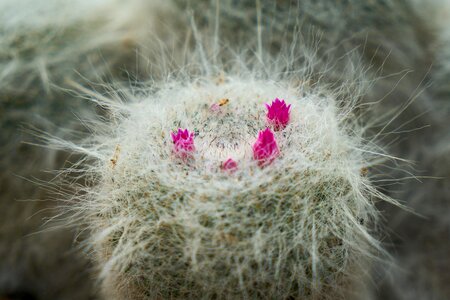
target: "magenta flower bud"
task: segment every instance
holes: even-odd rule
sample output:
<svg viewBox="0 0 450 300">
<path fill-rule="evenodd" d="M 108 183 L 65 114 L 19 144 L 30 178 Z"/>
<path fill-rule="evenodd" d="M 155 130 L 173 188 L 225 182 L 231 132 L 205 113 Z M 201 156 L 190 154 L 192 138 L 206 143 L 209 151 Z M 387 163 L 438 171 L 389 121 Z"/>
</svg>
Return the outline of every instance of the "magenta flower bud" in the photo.
<svg viewBox="0 0 450 300">
<path fill-rule="evenodd" d="M 211 111 L 216 112 L 220 111 L 220 105 L 216 103 L 215 103 L 211 105 L 210 108 Z"/>
<path fill-rule="evenodd" d="M 260 131 L 257 139 L 253 147 L 253 155 L 254 159 L 258 161 L 258 165 L 262 167 L 267 165 L 271 163 L 280 153 L 278 146 L 273 133 L 268 127 L 266 130 Z"/>
<path fill-rule="evenodd" d="M 231 158 L 222 163 L 221 168 L 221 169 L 232 173 L 233 172 L 235 172 L 237 170 L 238 166 L 237 162 L 235 161 Z"/>
<path fill-rule="evenodd" d="M 193 152 L 195 151 L 194 140 L 194 133 L 190 132 L 186 129 L 182 130 L 180 127 L 176 133 L 173 133 L 172 131 L 171 135 L 174 145 L 173 151 L 176 155 L 184 160 L 185 160 L 192 157 Z"/>
<path fill-rule="evenodd" d="M 265 104 L 267 109 L 268 109 L 267 114 L 267 120 L 270 125 L 273 126 L 274 130 L 276 131 L 284 129 L 287 125 L 290 119 L 290 109 L 291 105 L 286 105 L 285 101 L 277 98 L 270 104 Z"/>
</svg>

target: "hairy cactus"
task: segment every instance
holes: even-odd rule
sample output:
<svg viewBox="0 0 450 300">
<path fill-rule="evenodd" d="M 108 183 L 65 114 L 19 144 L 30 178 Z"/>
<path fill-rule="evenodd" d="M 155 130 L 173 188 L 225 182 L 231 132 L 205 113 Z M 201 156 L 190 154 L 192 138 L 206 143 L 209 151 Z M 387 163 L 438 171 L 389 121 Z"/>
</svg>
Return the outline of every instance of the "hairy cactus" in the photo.
<svg viewBox="0 0 450 300">
<path fill-rule="evenodd" d="M 123 2 L 114 0 L 75 1 L 57 0 L 40 1 L 20 0 L 0 0 L 0 299 L 29 299 L 86 299 L 92 294 L 94 285 L 89 276 L 89 263 L 74 247 L 75 231 L 46 222 L 57 213 L 58 203 L 52 193 L 54 187 L 42 187 L 40 183 L 52 181 L 54 175 L 47 171 L 61 168 L 70 154 L 29 145 L 39 143 L 38 139 L 27 131 L 32 127 L 62 138 L 83 126 L 72 118 L 77 115 L 87 118 L 95 114 L 93 105 L 87 105 L 66 91 L 72 81 L 82 81 L 83 86 L 92 81 L 124 80 L 124 70 L 135 73 L 143 71 L 135 60 L 136 54 L 148 57 L 158 43 L 152 43 L 147 40 L 156 39 L 161 29 L 156 29 L 154 24 L 158 19 L 152 15 L 151 3 L 139 0 Z M 163 9 L 159 16 L 166 16 Z M 153 35 L 147 34 L 150 27 Z M 160 40 L 168 41 L 160 36 Z"/>
<path fill-rule="evenodd" d="M 404 112 L 403 105 L 409 102 L 411 87 L 419 85 L 428 63 L 422 54 L 426 51 L 408 14 L 399 8 L 407 7 L 404 3 L 376 2 L 366 7 L 355 2 L 356 15 L 347 16 L 347 9 L 333 9 L 331 4 L 324 0 L 324 15 L 314 15 L 318 8 L 308 1 L 300 2 L 296 16 L 280 22 L 281 13 L 296 6 L 282 5 L 274 10 L 273 27 L 252 28 L 263 24 L 257 15 L 270 16 L 270 6 L 265 3 L 258 9 L 251 0 L 238 3 L 221 2 L 219 28 L 212 39 L 207 39 L 213 26 L 208 12 L 193 21 L 186 31 L 192 28 L 199 59 L 191 58 L 189 48 L 183 48 L 187 57 L 186 75 L 169 75 L 170 80 L 156 78 L 147 88 L 133 92 L 117 91 L 111 99 L 94 93 L 91 97 L 111 113 L 111 121 L 94 122 L 92 130 L 95 134 L 81 146 L 58 141 L 55 146 L 86 154 L 81 163 L 87 182 L 71 202 L 75 203 L 73 219 L 90 233 L 87 243 L 99 268 L 103 294 L 109 298 L 125 299 L 192 298 L 339 298 L 360 297 L 369 266 L 383 251 L 374 232 L 378 225 L 374 199 L 379 198 L 394 202 L 374 188 L 367 175 L 367 168 L 380 163 L 382 154 L 376 138 L 387 138 L 383 131 L 393 130 L 407 119 L 416 116 L 423 101 Z M 230 54 L 235 42 L 255 50 L 256 55 L 244 58 Z M 363 27 L 335 26 L 348 17 L 357 18 L 370 15 Z M 415 67 L 419 72 L 403 80 L 386 74 L 403 71 L 408 67 Z M 307 32 L 314 29 L 325 36 L 323 42 L 317 44 Z M 381 169 L 374 172 L 380 182 L 392 174 Z M 391 14 L 374 17 L 372 12 L 395 7 Z M 393 148 L 393 152 L 411 158 L 417 153 Z M 233 35 L 235 24 L 243 25 L 242 36 Z M 392 36 L 387 34 L 386 26 L 399 25 Z M 364 48 L 347 53 L 348 49 L 359 46 L 365 41 Z M 209 7 L 203 2 L 195 2 L 193 8 Z M 218 48 L 221 43 L 232 49 L 229 53 Z M 270 28 L 274 30 L 267 40 L 263 35 Z M 295 24 L 302 19 L 304 27 L 297 30 Z M 435 119 L 420 118 L 416 124 Z M 406 37 L 393 41 L 400 33 Z M 284 30 L 289 30 L 285 36 L 278 35 Z M 404 113 L 401 119 L 394 114 Z"/>
<path fill-rule="evenodd" d="M 87 154 L 82 163 L 88 185 L 82 187 L 74 202 L 74 219 L 90 232 L 89 244 L 99 267 L 105 295 L 116 299 L 199 298 L 285 298 L 293 297 L 338 298 L 349 297 L 354 287 L 362 282 L 364 270 L 383 251 L 373 233 L 377 217 L 373 200 L 382 197 L 371 184 L 365 169 L 378 161 L 377 150 L 364 141 L 362 128 L 352 110 L 364 87 L 356 84 L 351 91 L 311 85 L 304 70 L 283 73 L 281 65 L 276 65 L 270 75 L 253 76 L 262 72 L 256 68 L 243 73 L 229 68 L 217 78 L 206 75 L 180 76 L 170 81 L 154 82 L 151 88 L 134 94 L 122 91 L 110 99 L 92 95 L 110 111 L 111 121 L 93 124 L 94 135 L 81 146 L 74 147 L 62 141 L 54 145 Z"/>
<path fill-rule="evenodd" d="M 88 239 L 83 244 L 97 267 L 104 299 L 239 299 L 330 299 L 369 298 L 394 299 L 448 298 L 446 270 L 448 248 L 448 158 L 448 38 L 436 15 L 445 15 L 444 0 L 423 1 L 387 0 L 366 1 L 296 0 L 270 1 L 249 0 L 133 1 L 102 0 L 90 1 L 7 1 L 0 2 L 0 69 L 1 157 L 0 298 L 34 295 L 38 298 L 79 299 L 91 294 L 89 277 L 79 271 L 90 267 L 65 255 L 74 235 L 61 227 L 55 233 L 41 227 L 41 216 L 54 217 L 55 201 L 17 202 L 12 200 L 36 197 L 44 201 L 50 196 L 10 175 L 15 172 L 28 178 L 38 175 L 50 190 L 57 190 L 56 201 L 65 201 L 62 220 L 74 222 Z M 24 121 L 53 134 L 51 149 L 40 150 L 19 143 L 17 126 Z M 71 152 L 82 159 L 64 170 L 68 184 L 62 188 L 49 177 L 40 175 L 41 168 L 58 168 Z M 380 241 L 387 238 L 395 262 L 388 267 L 383 263 L 387 257 Z M 64 93 L 69 83 L 95 104 L 75 100 L 73 93 Z M 389 197 L 401 200 L 429 219 L 419 219 Z M 427 179 L 421 185 L 409 178 L 423 175 L 443 176 L 443 181 Z M 67 121 L 72 112 L 82 119 L 88 130 Z M 104 82 L 95 93 L 85 87 L 98 79 Z M 379 208 L 389 228 L 380 234 Z M 130 87 L 123 87 L 124 71 L 131 73 Z M 108 94 L 110 81 L 121 87 Z M 82 138 L 67 143 L 69 133 Z M 21 236 L 44 229 L 30 238 Z M 93 106 L 101 115 L 95 118 Z M 58 129 L 43 120 L 48 118 Z"/>
<path fill-rule="evenodd" d="M 90 80 L 98 80 L 107 75 L 114 76 L 121 71 L 138 72 L 135 57 L 141 55 L 149 59 L 154 48 L 153 44 L 159 49 L 158 42 L 152 43 L 151 39 L 162 41 L 170 45 L 171 35 L 161 35 L 166 30 L 161 26 L 157 26 L 159 18 L 170 18 L 170 7 L 161 3 L 149 2 L 138 0 L 129 1 L 125 4 L 115 0 L 76 1 L 78 2 L 52 0 L 41 2 L 27 0 L 13 1 L 8 0 L 0 2 L 0 22 L 2 29 L 0 33 L 0 87 L 3 93 L 21 90 L 36 94 L 36 90 L 45 88 L 48 93 L 53 85 L 63 86 L 65 80 L 83 76 Z M 154 7 L 158 7 L 158 17 L 153 15 Z"/>
</svg>

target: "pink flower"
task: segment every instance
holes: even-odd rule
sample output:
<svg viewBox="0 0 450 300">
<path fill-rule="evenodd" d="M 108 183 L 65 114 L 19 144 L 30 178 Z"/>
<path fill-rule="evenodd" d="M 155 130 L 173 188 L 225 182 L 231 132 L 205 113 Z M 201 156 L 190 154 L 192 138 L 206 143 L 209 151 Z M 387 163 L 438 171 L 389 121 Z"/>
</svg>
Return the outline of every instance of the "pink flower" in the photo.
<svg viewBox="0 0 450 300">
<path fill-rule="evenodd" d="M 258 165 L 262 167 L 269 164 L 280 154 L 279 149 L 274 136 L 273 132 L 268 128 L 259 132 L 258 138 L 253 146 L 253 155 L 254 159 L 258 161 Z"/>
<path fill-rule="evenodd" d="M 210 106 L 210 110 L 213 112 L 217 112 L 220 111 L 220 105 L 216 103 L 215 103 Z"/>
<path fill-rule="evenodd" d="M 231 158 L 222 163 L 221 168 L 221 169 L 232 173 L 233 172 L 235 172 L 237 170 L 238 166 L 237 162 L 235 161 Z"/>
<path fill-rule="evenodd" d="M 194 133 L 190 132 L 186 129 L 182 130 L 180 127 L 176 133 L 173 133 L 172 131 L 171 135 L 174 145 L 173 151 L 176 155 L 184 160 L 189 159 L 187 158 L 192 158 L 192 155 L 195 150 L 194 141 Z"/>
<path fill-rule="evenodd" d="M 291 105 L 286 105 L 285 101 L 277 98 L 270 104 L 265 104 L 267 109 L 268 109 L 267 114 L 267 119 L 268 123 L 272 125 L 275 131 L 281 130 L 285 128 L 289 122 L 290 118 L 290 109 Z"/>
</svg>

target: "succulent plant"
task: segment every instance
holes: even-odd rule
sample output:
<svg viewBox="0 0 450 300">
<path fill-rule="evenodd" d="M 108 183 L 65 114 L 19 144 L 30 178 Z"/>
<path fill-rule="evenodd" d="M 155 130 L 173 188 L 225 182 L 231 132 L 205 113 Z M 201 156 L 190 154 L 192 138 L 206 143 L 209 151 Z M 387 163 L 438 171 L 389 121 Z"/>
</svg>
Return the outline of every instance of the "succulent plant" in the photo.
<svg viewBox="0 0 450 300">
<path fill-rule="evenodd" d="M 102 97 L 102 104 L 110 110 L 111 122 L 95 122 L 94 134 L 85 146 L 77 147 L 87 156 L 82 160 L 88 184 L 81 189 L 74 208 L 79 222 L 89 230 L 91 236 L 88 242 L 98 264 L 105 294 L 116 299 L 134 298 L 271 298 L 307 297 L 332 298 L 347 297 L 352 290 L 348 287 L 361 283 L 364 268 L 383 250 L 372 233 L 377 215 L 374 205 L 375 198 L 382 197 L 372 186 L 363 169 L 371 165 L 376 151 L 363 142 L 361 129 L 351 110 L 355 99 L 344 99 L 336 91 L 307 86 L 307 81 L 287 76 L 260 78 L 231 72 L 222 74 L 221 82 L 210 76 L 195 76 L 161 82 L 137 95 L 125 92 L 119 97 L 127 102 Z M 281 126 L 272 132 L 268 119 L 277 121 Z M 276 100 L 269 108 L 264 105 L 275 99 L 286 99 Z"/>
<path fill-rule="evenodd" d="M 37 98 L 25 88 L 32 87 L 40 91 L 74 78 L 74 66 L 84 74 L 92 62 L 95 70 L 86 77 L 90 80 L 109 71 L 98 62 L 104 58 L 107 67 L 122 59 L 127 66 L 134 65 L 134 44 L 142 44 L 154 77 L 150 83 L 134 82 L 129 92 L 122 88 L 108 98 L 103 91 L 88 94 L 102 109 L 102 116 L 111 116 L 94 121 L 87 116 L 93 135 L 84 142 L 71 143 L 56 139 L 54 146 L 83 154 L 83 159 L 67 170 L 77 176 L 69 182 L 79 193 L 69 196 L 71 218 L 90 236 L 85 244 L 99 267 L 104 296 L 108 299 L 210 298 L 277 298 L 348 299 L 365 283 L 370 263 L 384 253 L 376 236 L 378 213 L 373 204 L 378 197 L 394 203 L 373 186 L 371 165 L 380 163 L 380 157 L 404 156 L 409 159 L 426 156 L 421 162 L 421 168 L 437 157 L 440 163 L 448 148 L 446 143 L 438 144 L 444 130 L 435 124 L 444 124 L 445 108 L 438 113 L 432 103 L 422 106 L 428 98 L 416 91 L 428 84 L 421 82 L 428 72 L 430 35 L 420 36 L 426 28 L 406 1 L 299 1 L 196 1 L 189 1 L 196 18 L 162 1 L 148 2 L 178 15 L 167 15 L 138 1 L 123 15 L 117 0 L 105 4 L 112 10 L 100 9 L 85 15 L 81 9 L 75 18 L 42 24 L 36 36 L 27 25 L 22 32 L 17 24 L 5 30 L 0 61 L 4 68 L 0 74 L 2 90 L 8 92 L 25 91 L 34 104 Z M 422 131 L 409 141 L 411 148 L 395 141 L 397 134 L 421 127 L 432 122 L 437 129 L 431 140 Z M 176 46 L 170 57 L 154 57 L 156 40 L 161 37 L 161 48 L 170 48 L 172 39 L 185 35 L 186 41 Z M 412 184 L 402 190 L 402 200 L 421 203 L 426 193 Z M 382 173 L 393 165 L 375 171 L 378 183 L 384 180 L 398 184 L 398 171 Z M 170 20 L 152 29 L 156 39 L 144 38 L 148 20 Z M 172 68 L 180 57 L 187 59 L 181 66 L 189 76 L 175 76 Z M 446 64 L 438 64 L 437 81 L 446 83 Z M 445 209 L 444 192 L 432 185 L 427 191 L 434 191 Z M 39 109 L 66 120 L 53 105 L 48 110 L 39 103 Z M 445 101 L 448 89 L 443 83 L 434 92 Z M 386 144 L 394 143 L 389 154 L 381 154 L 379 139 Z M 404 246 L 409 256 L 404 262 L 414 267 L 415 252 Z M 68 97 L 61 101 L 56 97 L 54 103 L 67 110 Z M 192 45 L 198 50 L 199 61 L 190 57 Z M 71 16 L 71 5 L 65 4 L 64 16 Z M 185 16 L 191 25 L 175 26 Z M 257 54 L 243 60 L 247 48 Z M 442 245 L 440 232 L 432 245 Z M 433 112 L 424 117 L 422 107 Z M 167 34 L 155 34 L 166 26 Z M 93 7 L 86 1 L 86 12 Z M 80 35 L 78 24 L 85 24 Z M 25 38 L 14 40 L 16 33 Z M 209 62 L 209 53 L 217 56 Z M 404 70 L 416 71 L 406 76 Z M 169 76 L 159 76 L 165 69 Z M 95 59 L 84 60 L 87 54 Z M 141 85 L 147 87 L 134 93 Z M 430 236 L 428 229 L 423 240 Z"/>
</svg>

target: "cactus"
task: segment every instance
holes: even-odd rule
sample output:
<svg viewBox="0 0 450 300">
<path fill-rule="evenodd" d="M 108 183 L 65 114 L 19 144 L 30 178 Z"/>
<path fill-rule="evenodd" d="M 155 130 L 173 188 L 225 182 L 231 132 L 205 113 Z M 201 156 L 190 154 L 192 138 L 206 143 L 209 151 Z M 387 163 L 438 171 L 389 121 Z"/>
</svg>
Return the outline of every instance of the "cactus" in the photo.
<svg viewBox="0 0 450 300">
<path fill-rule="evenodd" d="M 419 184 L 404 181 L 404 158 L 417 162 L 412 174 L 447 176 L 448 136 L 446 129 L 448 89 L 447 41 L 431 33 L 442 24 L 430 20 L 437 2 L 379 0 L 375 1 L 264 1 L 252 0 L 134 1 L 123 4 L 116 0 L 35 2 L 24 0 L 0 2 L 0 108 L 6 117 L 2 119 L 2 178 L 8 188 L 2 190 L 2 221 L 1 270 L 19 266 L 8 261 L 20 249 L 33 248 L 35 257 L 48 249 L 53 254 L 38 261 L 40 266 L 53 266 L 71 242 L 71 235 L 62 230 L 61 235 L 41 233 L 45 246 L 32 239 L 22 242 L 17 232 L 32 232 L 42 221 L 24 222 L 27 216 L 45 207 L 53 210 L 54 203 L 13 205 L 12 199 L 38 195 L 32 187 L 18 184 L 9 171 L 32 177 L 42 166 L 59 167 L 63 160 L 53 149 L 82 154 L 81 160 L 64 171 L 69 186 L 57 192 L 58 201 L 67 201 L 62 214 L 88 236 L 84 243 L 98 269 L 104 299 L 200 298 L 363 299 L 388 291 L 400 299 L 445 297 L 446 278 L 438 271 L 450 246 L 445 243 L 446 207 L 445 184 L 436 181 Z M 18 121 L 32 122 L 45 131 L 53 131 L 52 150 L 31 150 L 27 145 L 21 158 L 14 149 L 22 149 L 15 135 Z M 44 292 L 33 284 L 25 290 L 16 278 L 28 278 L 27 259 L 9 281 L 0 275 L 0 292 L 15 296 L 8 285 L 43 298 L 78 298 L 88 294 L 81 290 L 56 293 L 54 284 Z M 392 266 L 384 271 L 386 254 L 381 244 L 379 205 L 390 230 L 403 238 L 393 240 L 398 254 L 395 262 L 409 271 L 406 277 Z M 67 143 L 66 130 L 75 128 L 67 120 L 73 109 L 91 127 L 91 137 Z M 123 82 L 123 69 L 137 75 L 130 88 L 119 87 L 108 96 L 109 82 L 100 86 L 98 92 L 90 92 L 77 72 L 89 81 L 101 80 Z M 90 106 L 63 92 L 69 82 L 100 108 L 101 117 L 95 120 Z M 396 196 L 433 220 L 420 222 L 388 196 Z M 378 281 L 372 270 L 395 276 L 395 282 Z M 67 263 L 62 269 L 74 274 L 87 266 Z M 38 112 L 63 129 L 54 129 L 34 116 Z M 148 73 L 152 73 L 150 82 L 138 81 Z M 64 282 L 60 286 L 73 284 L 61 276 L 54 276 Z M 135 50 L 142 61 L 135 62 Z"/>
<path fill-rule="evenodd" d="M 391 200 L 377 192 L 363 170 L 379 159 L 371 145 L 364 142 L 362 129 L 356 117 L 351 111 L 364 87 L 358 85 L 344 97 L 342 90 L 309 86 L 305 71 L 274 72 L 266 76 L 251 76 L 262 72 L 254 66 L 247 74 L 224 70 L 219 79 L 206 75 L 184 75 L 168 81 L 154 82 L 152 88 L 135 94 L 121 90 L 117 98 L 97 100 L 109 110 L 110 122 L 94 122 L 93 132 L 98 132 L 77 149 L 84 153 L 83 166 L 87 182 L 75 200 L 75 221 L 90 232 L 89 244 L 94 259 L 98 263 L 103 292 L 109 298 L 123 299 L 190 298 L 273 298 L 286 299 L 290 297 L 337 298 L 349 297 L 351 286 L 361 285 L 364 271 L 374 258 L 385 254 L 373 233 L 378 215 L 374 205 L 375 199 Z M 66 143 L 60 142 L 54 146 L 77 150 Z"/>
<path fill-rule="evenodd" d="M 314 298 L 318 299 L 360 297 L 372 262 L 382 261 L 385 254 L 376 235 L 378 213 L 374 204 L 375 198 L 397 203 L 378 191 L 366 176 L 368 167 L 380 163 L 380 157 L 393 157 L 382 153 L 376 138 L 391 124 L 393 117 L 410 96 L 411 86 L 419 85 L 421 72 L 425 66 L 419 42 L 415 40 L 415 27 L 400 8 L 405 6 L 390 1 L 373 3 L 367 7 L 354 2 L 359 13 L 350 17 L 373 16 L 361 27 L 353 27 L 344 8 L 335 10 L 326 0 L 323 15 L 314 15 L 318 8 L 307 1 L 298 4 L 304 11 L 272 28 L 278 33 L 291 28 L 284 37 L 274 33 L 266 40 L 260 35 L 255 40 L 252 28 L 259 14 L 268 15 L 270 7 L 265 2 L 258 13 L 249 1 L 221 3 L 225 18 L 212 42 L 207 38 L 213 23 L 195 18 L 192 27 L 198 52 L 190 56 L 190 49 L 185 49 L 189 64 L 180 66 L 187 73 L 177 76 L 169 71 L 169 81 L 156 76 L 149 87 L 136 93 L 119 90 L 112 99 L 90 93 L 112 115 L 109 122 L 95 122 L 92 131 L 96 133 L 82 147 L 60 142 L 55 146 L 86 154 L 82 162 L 87 182 L 71 202 L 75 203 L 73 220 L 90 233 L 87 243 L 98 266 L 104 297 L 117 299 L 198 298 Z M 310 35 L 299 41 L 296 37 L 312 29 L 311 23 L 322 24 L 330 14 L 329 24 L 339 24 L 345 19 L 347 26 L 319 26 L 318 31 L 325 34 L 324 41 L 318 45 Z M 420 73 L 401 82 L 389 77 L 376 78 L 411 66 L 416 66 Z M 348 48 L 361 44 L 364 33 L 371 34 L 364 51 L 347 54 Z M 236 55 L 243 43 L 255 50 L 256 56 Z M 244 37 L 234 36 L 233 18 L 238 18 Z M 387 104 L 374 101 L 392 90 L 396 91 Z M 374 11 L 397 7 L 392 13 L 374 18 Z M 290 5 L 282 5 L 271 21 L 279 19 Z M 309 20 L 302 29 L 296 32 L 294 24 L 300 19 Z M 387 69 L 377 74 L 371 67 L 386 63 Z M 386 34 L 386 27 L 399 25 L 392 37 Z M 215 48 L 221 43 L 234 50 L 228 52 Z M 408 56 L 401 52 L 405 45 L 413 45 Z M 378 30 L 371 31 L 381 19 L 384 23 Z M 417 113 L 415 105 L 405 118 Z M 197 12 L 206 3 L 197 1 Z M 400 32 L 406 36 L 392 42 Z M 376 176 L 390 176 L 380 171 Z M 237 41 L 238 47 L 228 46 Z M 395 119 L 394 125 L 404 121 Z"/>
<path fill-rule="evenodd" d="M 34 1 L 30 0 L 0 0 L 0 299 L 86 299 L 95 294 L 94 283 L 90 276 L 90 264 L 74 245 L 75 231 L 56 222 L 47 222 L 59 213 L 60 197 L 53 194 L 56 187 L 50 183 L 54 178 L 53 170 L 62 168 L 70 153 L 34 146 L 41 141 L 36 136 L 36 131 L 50 133 L 55 137 L 68 139 L 75 130 L 80 135 L 86 134 L 78 121 L 73 119 L 74 114 L 87 119 L 95 115 L 94 106 L 80 100 L 66 89 L 72 89 L 72 81 L 86 86 L 94 82 L 120 81 L 128 77 L 125 71 L 136 73 L 136 51 L 148 58 L 155 44 L 148 42 L 147 29 L 155 27 L 150 3 L 141 0 L 123 2 L 114 0 L 75 1 L 61 0 Z M 154 29 L 152 38 L 158 37 L 159 29 Z M 164 12 L 158 11 L 162 18 L 168 16 Z M 138 67 L 139 72 L 145 73 L 145 68 Z M 161 41 L 168 41 L 160 36 Z"/>
</svg>

